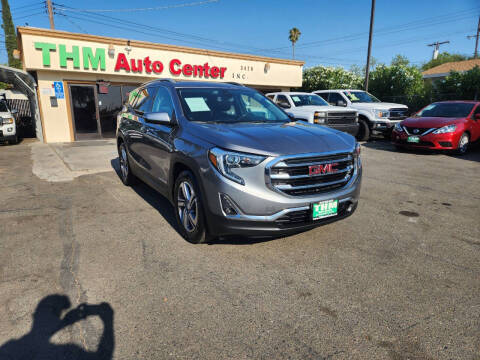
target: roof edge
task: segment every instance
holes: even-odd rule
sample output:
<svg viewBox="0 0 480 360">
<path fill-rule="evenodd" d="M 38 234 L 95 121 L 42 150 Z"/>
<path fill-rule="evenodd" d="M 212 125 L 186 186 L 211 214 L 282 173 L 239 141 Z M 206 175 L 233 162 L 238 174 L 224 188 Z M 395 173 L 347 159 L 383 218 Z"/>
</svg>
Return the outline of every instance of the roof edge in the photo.
<svg viewBox="0 0 480 360">
<path fill-rule="evenodd" d="M 132 40 L 95 35 L 75 33 L 65 31 L 31 27 L 20 26 L 16 28 L 19 35 L 31 35 L 62 38 L 67 39 L 89 41 L 93 41 L 107 44 L 122 45 L 127 45 L 127 42 L 130 41 L 130 46 L 151 49 L 171 51 L 176 51 L 202 55 L 215 56 L 244 60 L 259 61 L 289 65 L 303 66 L 305 63 L 304 61 L 275 58 L 244 54 L 220 51 L 195 48 L 182 46 L 156 43 L 137 40 Z"/>
</svg>

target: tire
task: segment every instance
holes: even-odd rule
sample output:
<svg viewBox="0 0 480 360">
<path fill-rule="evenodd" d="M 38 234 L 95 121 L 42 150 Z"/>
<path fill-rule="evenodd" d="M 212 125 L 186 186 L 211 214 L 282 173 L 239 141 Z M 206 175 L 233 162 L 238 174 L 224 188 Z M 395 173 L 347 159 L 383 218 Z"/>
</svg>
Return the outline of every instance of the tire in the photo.
<svg viewBox="0 0 480 360">
<path fill-rule="evenodd" d="M 181 235 L 189 242 L 195 244 L 203 243 L 211 239 L 206 227 L 204 207 L 201 201 L 201 193 L 194 176 L 190 171 L 182 171 L 175 181 L 174 192 L 174 201 L 175 215 Z"/>
<path fill-rule="evenodd" d="M 357 140 L 362 141 L 368 141 L 370 137 L 370 130 L 367 121 L 363 119 L 359 119 L 359 130 L 357 136 Z"/>
<path fill-rule="evenodd" d="M 19 140 L 18 135 L 15 135 L 14 139 L 10 141 L 8 142 L 13 145 L 18 144 Z"/>
<path fill-rule="evenodd" d="M 127 149 L 125 143 L 121 142 L 118 147 L 119 160 L 120 164 L 120 177 L 124 185 L 129 186 L 133 185 L 137 182 L 137 178 L 135 176 L 131 171 L 131 168 L 129 162 Z"/>
<path fill-rule="evenodd" d="M 461 136 L 458 142 L 456 153 L 459 155 L 464 155 L 468 151 L 468 147 L 470 143 L 470 138 L 468 134 L 469 133 L 464 132 Z"/>
</svg>

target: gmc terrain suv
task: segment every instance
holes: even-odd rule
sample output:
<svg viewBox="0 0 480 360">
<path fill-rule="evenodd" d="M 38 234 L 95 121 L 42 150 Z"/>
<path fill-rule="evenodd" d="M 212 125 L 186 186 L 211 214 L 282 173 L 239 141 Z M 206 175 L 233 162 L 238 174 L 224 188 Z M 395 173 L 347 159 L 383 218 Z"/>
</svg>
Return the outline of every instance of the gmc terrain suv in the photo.
<svg viewBox="0 0 480 360">
<path fill-rule="evenodd" d="M 334 106 L 330 106 L 323 98 L 315 94 L 300 92 L 278 92 L 276 93 L 269 93 L 265 95 L 277 104 L 277 105 L 293 115 L 296 120 L 303 120 L 312 123 L 327 126 L 350 134 L 356 136 L 359 128 L 357 111 L 351 108 L 343 109 Z"/>
<path fill-rule="evenodd" d="M 180 232 L 189 242 L 200 243 L 211 237 L 235 234 L 242 234 L 247 236 L 285 234 L 299 231 L 344 218 L 352 214 L 356 208 L 360 190 L 362 169 L 359 146 L 351 135 L 335 130 L 301 121 L 293 122 L 286 113 L 257 91 L 237 84 L 197 82 L 175 82 L 171 80 L 154 80 L 133 91 L 117 119 L 117 139 L 122 181 L 128 186 L 138 177 L 170 200 L 173 205 Z"/>
<path fill-rule="evenodd" d="M 321 97 L 331 105 L 342 107 L 346 107 L 358 110 L 358 120 L 360 127 L 359 131 L 357 135 L 357 139 L 367 141 L 371 134 L 381 134 L 389 136 L 391 133 L 395 124 L 407 118 L 408 114 L 408 107 L 401 104 L 382 102 L 374 96 L 363 90 L 320 90 L 312 92 Z"/>
</svg>

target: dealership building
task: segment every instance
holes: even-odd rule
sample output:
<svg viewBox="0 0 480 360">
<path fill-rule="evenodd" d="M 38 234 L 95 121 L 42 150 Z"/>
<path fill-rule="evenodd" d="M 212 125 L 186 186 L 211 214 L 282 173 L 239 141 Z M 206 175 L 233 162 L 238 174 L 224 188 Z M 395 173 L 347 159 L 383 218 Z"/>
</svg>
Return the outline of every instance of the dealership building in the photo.
<svg viewBox="0 0 480 360">
<path fill-rule="evenodd" d="M 291 88 L 301 86 L 303 62 L 298 61 L 249 55 L 132 40 L 27 27 L 18 27 L 18 44 L 24 72 L 30 75 L 36 85 L 36 92 L 40 121 L 36 121 L 41 130 L 41 137 L 44 142 L 70 142 L 79 140 L 107 138 L 115 136 L 116 115 L 125 101 L 129 92 L 144 82 L 159 78 L 167 78 L 178 80 L 229 82 L 237 82 L 254 88 L 262 92 L 287 91 Z"/>
</svg>

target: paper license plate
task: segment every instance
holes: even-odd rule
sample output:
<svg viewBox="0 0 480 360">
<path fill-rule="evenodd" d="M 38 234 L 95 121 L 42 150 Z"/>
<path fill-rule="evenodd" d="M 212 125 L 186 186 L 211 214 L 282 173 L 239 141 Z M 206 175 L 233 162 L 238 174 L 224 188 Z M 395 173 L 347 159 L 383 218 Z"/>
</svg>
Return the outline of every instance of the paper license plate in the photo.
<svg viewBox="0 0 480 360">
<path fill-rule="evenodd" d="M 407 138 L 407 142 L 415 143 L 419 143 L 420 139 L 418 136 L 410 136 Z"/>
<path fill-rule="evenodd" d="M 312 204 L 312 220 L 316 220 L 337 215 L 338 209 L 338 200 L 326 200 L 328 201 L 324 201 Z"/>
</svg>

